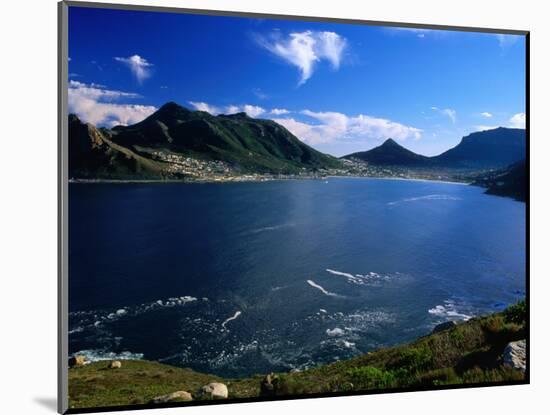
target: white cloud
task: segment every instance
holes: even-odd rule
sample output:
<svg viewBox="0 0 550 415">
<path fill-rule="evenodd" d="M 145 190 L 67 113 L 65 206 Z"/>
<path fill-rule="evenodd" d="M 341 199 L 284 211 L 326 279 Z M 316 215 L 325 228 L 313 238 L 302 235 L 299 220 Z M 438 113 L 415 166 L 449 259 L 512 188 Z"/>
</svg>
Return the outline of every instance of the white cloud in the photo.
<svg viewBox="0 0 550 415">
<path fill-rule="evenodd" d="M 521 37 L 517 35 L 498 34 L 497 37 L 499 44 L 499 45 L 501 49 L 505 49 L 510 46 L 514 45 L 518 40 Z"/>
<path fill-rule="evenodd" d="M 473 127 L 477 131 L 483 131 L 495 129 L 499 127 L 498 125 L 477 125 Z"/>
<path fill-rule="evenodd" d="M 289 113 L 290 111 L 286 109 L 279 108 L 275 108 L 270 111 L 270 114 L 275 115 L 284 115 Z"/>
<path fill-rule="evenodd" d="M 337 112 L 315 112 L 308 110 L 304 110 L 300 113 L 311 118 L 315 119 L 318 123 L 309 123 L 300 121 L 293 118 L 275 118 L 273 120 L 282 125 L 303 141 L 309 144 L 322 144 L 334 142 L 338 140 L 351 140 L 380 139 L 393 138 L 398 140 L 415 139 L 421 138 L 422 130 L 382 118 L 378 118 L 362 114 L 355 116 L 349 116 L 345 114 Z"/>
<path fill-rule="evenodd" d="M 526 125 L 526 117 L 525 113 L 518 113 L 514 115 L 509 119 L 510 126 L 514 128 L 520 128 L 525 129 Z"/>
<path fill-rule="evenodd" d="M 481 112 L 480 115 L 485 118 L 490 118 L 494 115 L 492 113 L 488 112 Z"/>
<path fill-rule="evenodd" d="M 69 81 L 68 98 L 69 112 L 74 113 L 83 121 L 87 122 L 100 126 L 130 125 L 139 122 L 156 111 L 156 107 L 140 105 L 126 104 L 114 102 L 123 99 L 132 99 L 140 97 L 138 94 L 106 89 L 104 86 L 96 84 L 86 84 L 72 80 Z"/>
<path fill-rule="evenodd" d="M 431 109 L 439 113 L 448 117 L 454 125 L 456 123 L 457 115 L 457 114 L 456 110 L 448 108 L 440 108 L 433 106 L 435 107 L 431 107 Z"/>
<path fill-rule="evenodd" d="M 216 106 L 203 102 L 189 101 L 189 104 L 193 106 L 196 110 L 203 111 L 207 112 L 213 115 L 224 114 L 233 114 L 241 112 L 244 112 L 251 117 L 255 118 L 267 112 L 263 107 L 248 104 L 240 105 Z"/>
<path fill-rule="evenodd" d="M 222 110 L 205 102 L 203 102 L 189 101 L 189 104 L 193 106 L 196 110 L 200 111 L 204 111 L 209 113 L 213 115 L 216 115 L 222 112 Z"/>
<path fill-rule="evenodd" d="M 114 59 L 127 65 L 136 78 L 139 83 L 141 83 L 151 75 L 150 68 L 153 65 L 143 58 L 136 54 L 126 58 L 122 57 L 115 57 Z"/>
<path fill-rule="evenodd" d="M 326 32 L 307 31 L 303 32 L 294 32 L 289 34 L 287 38 L 281 38 L 281 36 L 276 36 L 270 40 L 263 38 L 258 39 L 260 45 L 267 49 L 267 50 L 283 59 L 290 64 L 298 68 L 300 72 L 300 78 L 299 85 L 307 81 L 313 74 L 315 63 L 324 59 L 330 62 L 334 69 L 338 69 L 340 65 L 342 56 L 347 44 L 346 39 L 333 32 Z"/>
</svg>

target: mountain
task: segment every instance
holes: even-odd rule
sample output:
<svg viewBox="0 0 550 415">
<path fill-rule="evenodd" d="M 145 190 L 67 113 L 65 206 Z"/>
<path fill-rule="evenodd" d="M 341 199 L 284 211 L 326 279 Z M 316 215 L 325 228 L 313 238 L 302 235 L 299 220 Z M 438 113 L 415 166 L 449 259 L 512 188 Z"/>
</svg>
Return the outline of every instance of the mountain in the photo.
<svg viewBox="0 0 550 415">
<path fill-rule="evenodd" d="M 162 176 L 163 166 L 159 163 L 145 158 L 128 149 L 114 143 L 110 139 L 110 130 L 99 129 L 92 125 L 83 123 L 76 115 L 72 114 L 69 117 L 69 178 L 88 179 L 128 179 L 157 178 Z"/>
<path fill-rule="evenodd" d="M 517 200 L 524 201 L 526 200 L 528 180 L 527 179 L 527 170 L 526 161 L 523 160 L 504 169 L 495 172 L 491 172 L 480 176 L 475 180 L 473 184 L 488 188 L 487 189 L 486 193 L 495 195 L 512 197 Z"/>
<path fill-rule="evenodd" d="M 384 166 L 405 166 L 409 167 L 414 166 L 425 166 L 429 161 L 429 157 L 417 154 L 405 148 L 394 141 L 393 139 L 389 138 L 381 145 L 370 150 L 362 152 L 358 152 L 347 155 L 341 158 L 350 159 L 358 159 L 369 163 L 370 164 Z"/>
<path fill-rule="evenodd" d="M 504 167 L 520 161 L 526 158 L 526 138 L 524 129 L 501 128 L 477 132 L 471 134 L 462 138 L 461 142 L 453 148 L 431 159 L 435 165 L 450 168 L 495 168 Z"/>
<path fill-rule="evenodd" d="M 437 170 L 442 169 L 462 169 L 471 170 L 482 169 L 503 168 L 526 158 L 526 138 L 524 129 L 501 128 L 477 132 L 462 138 L 461 143 L 437 156 L 429 157 L 417 154 L 401 146 L 391 139 L 387 139 L 383 144 L 368 151 L 354 153 L 344 156 L 345 159 L 358 159 L 373 165 L 415 168 L 414 167 Z"/>
<path fill-rule="evenodd" d="M 203 111 L 192 111 L 170 101 L 142 122 L 126 127 L 118 126 L 110 130 L 112 142 L 142 154 L 142 148 L 164 150 L 203 160 L 216 160 L 225 162 L 237 170 L 245 172 L 296 173 L 303 169 L 312 170 L 338 167 L 342 164 L 338 159 L 315 150 L 298 139 L 282 126 L 270 120 L 252 118 L 244 113 L 215 116 Z"/>
</svg>

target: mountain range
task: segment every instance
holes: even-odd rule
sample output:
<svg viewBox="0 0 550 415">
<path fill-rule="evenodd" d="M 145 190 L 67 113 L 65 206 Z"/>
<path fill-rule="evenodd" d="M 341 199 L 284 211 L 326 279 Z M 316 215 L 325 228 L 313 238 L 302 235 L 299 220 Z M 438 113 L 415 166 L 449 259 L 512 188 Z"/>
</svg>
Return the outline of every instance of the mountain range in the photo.
<svg viewBox="0 0 550 415">
<path fill-rule="evenodd" d="M 345 159 L 351 159 L 360 160 L 376 166 L 413 167 L 422 168 L 467 169 L 472 170 L 502 168 L 526 159 L 526 144 L 525 129 L 500 128 L 472 133 L 465 137 L 454 147 L 436 156 L 430 157 L 417 154 L 403 147 L 391 139 L 387 139 L 383 144 L 368 151 L 352 153 L 343 157 Z"/>
<path fill-rule="evenodd" d="M 492 169 L 503 169 L 526 158 L 526 143 L 525 130 L 503 128 L 473 133 L 463 138 L 459 144 L 439 155 L 430 157 L 414 153 L 390 138 L 381 145 L 370 150 L 347 155 L 340 159 L 317 151 L 300 140 L 284 127 L 271 120 L 252 118 L 244 113 L 215 116 L 203 111 L 192 111 L 170 101 L 141 122 L 128 126 L 118 126 L 108 129 L 84 123 L 74 114 L 69 115 L 69 177 L 73 179 L 101 180 L 105 179 L 126 180 L 199 178 L 204 179 L 255 174 L 329 174 L 346 175 L 348 165 L 341 160 L 354 160 L 354 166 L 383 167 L 394 167 L 410 171 L 462 171 L 477 172 Z"/>
<path fill-rule="evenodd" d="M 315 170 L 339 167 L 341 163 L 337 158 L 321 153 L 299 140 L 285 128 L 271 120 L 255 119 L 243 113 L 215 116 L 203 111 L 192 111 L 170 101 L 141 122 L 130 126 L 117 126 L 111 129 L 99 128 L 83 123 L 73 114 L 69 116 L 70 164 L 70 177 L 90 177 L 97 176 L 101 178 L 164 177 L 179 176 L 168 169 L 169 155 L 178 155 L 204 161 L 222 161 L 233 171 L 244 173 L 272 173 L 295 174 L 304 169 Z M 152 154 L 162 153 L 160 159 Z"/>
</svg>

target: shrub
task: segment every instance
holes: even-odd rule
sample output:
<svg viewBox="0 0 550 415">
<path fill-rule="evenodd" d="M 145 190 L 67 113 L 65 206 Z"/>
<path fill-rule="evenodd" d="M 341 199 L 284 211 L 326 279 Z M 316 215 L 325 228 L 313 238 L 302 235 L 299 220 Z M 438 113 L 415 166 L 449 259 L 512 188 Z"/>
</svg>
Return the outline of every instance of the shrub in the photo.
<svg viewBox="0 0 550 415">
<path fill-rule="evenodd" d="M 365 366 L 356 368 L 350 369 L 346 373 L 350 380 L 353 384 L 355 389 L 379 389 L 390 388 L 396 386 L 396 378 L 393 372 L 383 370 L 370 366 Z"/>
<path fill-rule="evenodd" d="M 512 323 L 522 325 L 525 323 L 527 312 L 526 302 L 523 300 L 513 305 L 504 310 L 503 314 L 506 321 Z"/>
</svg>

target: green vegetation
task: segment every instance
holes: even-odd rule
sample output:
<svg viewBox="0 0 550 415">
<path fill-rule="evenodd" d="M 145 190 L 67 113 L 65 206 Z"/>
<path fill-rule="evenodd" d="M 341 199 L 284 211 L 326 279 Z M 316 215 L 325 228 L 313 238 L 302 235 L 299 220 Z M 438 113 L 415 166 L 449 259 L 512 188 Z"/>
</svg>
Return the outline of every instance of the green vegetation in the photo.
<svg viewBox="0 0 550 415">
<path fill-rule="evenodd" d="M 507 343 L 525 338 L 526 304 L 522 301 L 500 313 L 474 318 L 449 329 L 423 337 L 409 344 L 379 350 L 348 360 L 321 366 L 300 372 L 277 374 L 278 380 L 274 392 L 276 396 L 375 390 L 393 388 L 408 388 L 497 382 L 524 381 L 524 373 L 503 365 L 502 354 Z M 185 389 L 193 394 L 202 386 L 213 381 L 221 381 L 229 387 L 229 398 L 245 398 L 258 397 L 263 376 L 259 375 L 243 379 L 229 380 L 184 369 L 146 361 L 123 361 L 121 369 L 107 369 L 107 361 L 69 369 L 69 391 L 71 408 L 97 407 L 148 403 L 153 397 Z"/>
</svg>

